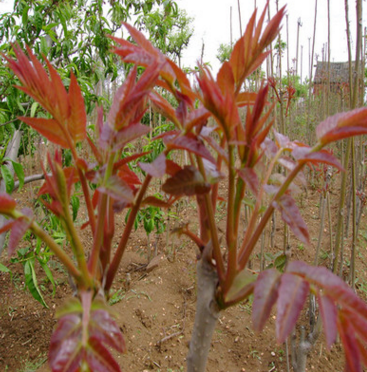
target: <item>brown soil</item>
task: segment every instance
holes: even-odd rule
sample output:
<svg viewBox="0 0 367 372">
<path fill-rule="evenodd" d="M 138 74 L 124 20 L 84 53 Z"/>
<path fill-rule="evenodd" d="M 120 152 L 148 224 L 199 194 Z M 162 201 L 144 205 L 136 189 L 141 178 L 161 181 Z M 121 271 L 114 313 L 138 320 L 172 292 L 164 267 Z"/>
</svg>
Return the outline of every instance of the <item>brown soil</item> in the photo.
<svg viewBox="0 0 367 372">
<path fill-rule="evenodd" d="M 129 247 L 123 259 L 113 290 L 117 292 L 116 303 L 111 307 L 124 334 L 128 350 L 127 354 L 117 356 L 123 371 L 158 371 L 162 372 L 185 371 L 185 361 L 195 312 L 196 286 L 195 282 L 196 248 L 184 238 L 174 241 L 175 255 L 172 254 L 172 238 L 169 248 L 165 247 L 165 234 L 158 240 L 158 251 L 161 256 L 158 267 L 148 273 L 145 269 L 146 259 L 145 248 L 147 243 L 144 230 L 140 229 L 131 235 Z M 44 274 L 40 271 L 37 276 L 45 288 L 44 297 L 50 309 L 43 308 L 24 288 L 24 280 L 21 264 L 10 265 L 13 275 L 12 282 L 8 274 L 0 273 L 0 371 L 17 372 L 33 371 L 42 372 L 49 371 L 46 362 L 49 340 L 55 323 L 54 318 L 55 310 L 71 293 L 66 274 L 58 268 L 54 260 L 53 271 L 58 283 L 56 295 L 52 297 L 52 287 L 44 281 Z M 275 341 L 274 313 L 262 334 L 255 334 L 252 329 L 251 320 L 251 303 L 243 303 L 224 312 L 219 320 L 212 343 L 207 371 L 224 372 L 257 371 L 265 372 L 286 371 L 286 345 L 277 345 Z M 310 190 L 301 210 L 310 229 L 313 247 L 303 248 L 292 235 L 290 239 L 292 258 L 312 262 L 320 221 L 318 217 L 318 207 L 319 197 L 317 192 Z M 324 341 L 319 339 L 309 359 L 308 370 L 342 372 L 344 368 L 344 358 L 340 345 L 334 346 L 330 352 L 326 351 Z M 361 259 L 357 267 L 360 283 L 365 280 L 363 260 L 367 254 L 363 244 L 359 244 Z M 190 204 L 180 215 L 181 221 L 188 221 L 194 217 L 196 212 Z M 31 190 L 29 185 L 22 193 L 15 194 L 16 198 L 25 204 L 29 203 Z M 282 250 L 282 229 L 278 219 L 279 227 L 276 238 L 276 250 Z M 327 230 L 323 237 L 323 249 L 327 250 L 329 237 Z M 91 242 L 86 230 L 83 237 L 86 243 Z M 259 265 L 254 258 L 254 268 Z M 4 254 L 1 262 L 7 262 Z M 333 205 L 333 215 L 337 214 Z M 325 230 L 329 229 L 326 221 Z"/>
</svg>

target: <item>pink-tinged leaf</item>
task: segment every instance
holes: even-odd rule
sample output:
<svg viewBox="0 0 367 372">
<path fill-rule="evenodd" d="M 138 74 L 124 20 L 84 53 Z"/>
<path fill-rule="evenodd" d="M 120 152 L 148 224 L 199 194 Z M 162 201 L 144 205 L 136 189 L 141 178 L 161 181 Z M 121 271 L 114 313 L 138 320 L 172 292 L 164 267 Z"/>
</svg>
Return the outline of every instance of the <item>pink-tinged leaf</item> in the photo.
<svg viewBox="0 0 367 372">
<path fill-rule="evenodd" d="M 199 156 L 210 161 L 210 162 L 215 163 L 215 159 L 212 156 L 209 151 L 205 146 L 196 136 L 192 134 L 188 134 L 188 135 L 176 137 L 175 139 L 168 141 L 167 137 L 163 139 L 168 149 L 181 149 L 186 150 Z"/>
<path fill-rule="evenodd" d="M 301 148 L 297 147 L 291 154 L 301 163 L 310 163 L 317 164 L 321 163 L 330 165 L 341 171 L 345 171 L 343 167 L 340 163 L 329 151 L 323 150 L 316 152 L 309 152 L 309 149 L 304 147 Z"/>
<path fill-rule="evenodd" d="M 5 193 L 0 193 L 0 213 L 6 214 L 11 212 L 15 209 L 16 205 L 16 201 L 9 195 Z"/>
<path fill-rule="evenodd" d="M 281 216 L 284 221 L 289 225 L 292 231 L 296 236 L 299 239 L 305 244 L 309 244 L 309 235 L 308 231 L 307 226 L 304 221 L 294 200 L 291 196 L 287 195 L 283 195 L 277 202 L 273 202 L 274 208 L 281 212 Z"/>
<path fill-rule="evenodd" d="M 87 120 L 85 108 L 84 101 L 80 88 L 77 82 L 75 75 L 72 72 L 71 75 L 68 96 L 71 111 L 70 115 L 68 119 L 68 130 L 75 143 L 82 141 L 86 138 L 86 126 Z"/>
<path fill-rule="evenodd" d="M 122 353 L 126 352 L 126 347 L 124 339 L 118 325 L 112 318 L 108 311 L 102 309 L 98 309 L 94 311 L 93 310 L 88 330 L 89 336 L 102 342 L 108 345 L 118 351 Z"/>
<path fill-rule="evenodd" d="M 8 256 L 11 257 L 17 248 L 20 241 L 30 226 L 32 222 L 32 220 L 28 220 L 28 218 L 22 217 L 19 218 L 15 220 L 11 230 L 10 235 L 8 247 Z"/>
<path fill-rule="evenodd" d="M 168 208 L 172 207 L 172 204 L 158 198 L 154 196 L 147 196 L 142 202 L 142 204 L 143 206 L 148 205 L 157 207 L 162 208 Z"/>
<path fill-rule="evenodd" d="M 114 151 L 115 151 L 122 148 L 127 144 L 147 134 L 150 130 L 148 126 L 138 123 L 133 123 L 119 131 L 116 136 L 115 139 Z"/>
<path fill-rule="evenodd" d="M 328 349 L 330 350 L 332 344 L 336 341 L 337 333 L 337 310 L 336 306 L 334 302 L 330 297 L 326 295 L 322 295 L 319 293 L 317 297 L 318 302 L 321 316 L 323 322 L 326 339 Z"/>
<path fill-rule="evenodd" d="M 185 166 L 182 170 L 178 171 L 175 175 L 167 180 L 162 187 L 162 190 L 167 193 L 172 195 L 179 196 L 183 195 L 190 196 L 198 194 L 203 194 L 209 192 L 211 187 L 209 183 L 205 182 L 201 174 L 197 169 L 192 166 Z"/>
<path fill-rule="evenodd" d="M 22 117 L 18 118 L 23 121 L 49 140 L 54 143 L 64 148 L 70 148 L 70 147 L 66 138 L 63 131 L 61 130 L 60 125 L 57 121 L 53 119 L 36 118 Z"/>
<path fill-rule="evenodd" d="M 107 121 L 110 128 L 119 129 L 123 123 L 120 123 L 119 119 L 119 115 L 127 95 L 131 92 L 136 80 L 137 70 L 135 66 L 130 72 L 125 80 L 123 84 L 117 91 L 114 96 L 113 102 L 107 117 Z"/>
<path fill-rule="evenodd" d="M 260 273 L 256 282 L 255 283 L 254 296 L 252 316 L 252 320 L 255 331 L 261 331 L 270 315 L 272 308 L 278 297 L 278 293 L 279 281 L 280 275 L 278 271 L 274 269 L 270 269 L 264 271 Z"/>
<path fill-rule="evenodd" d="M 111 176 L 105 185 L 99 187 L 98 190 L 100 193 L 104 193 L 115 199 L 115 200 L 129 203 L 133 201 L 134 197 L 133 193 L 130 187 L 123 181 L 117 176 Z"/>
<path fill-rule="evenodd" d="M 303 277 L 312 284 L 316 285 L 323 289 L 324 293 L 329 296 L 335 301 L 337 305 L 348 309 L 353 312 L 358 314 L 362 317 L 367 320 L 367 304 L 359 298 L 347 284 L 340 278 L 332 273 L 331 271 L 324 267 L 318 267 L 310 266 L 303 262 L 297 261 L 292 261 L 287 267 L 287 272 L 291 272 Z"/>
<path fill-rule="evenodd" d="M 274 136 L 278 147 L 284 149 L 291 150 L 295 147 L 294 143 L 290 141 L 288 137 L 282 134 L 277 132 L 274 129 Z"/>
<path fill-rule="evenodd" d="M 283 343 L 292 331 L 295 325 L 306 300 L 309 293 L 309 283 L 301 278 L 292 274 L 284 273 L 281 277 L 280 284 L 278 292 L 279 292 L 277 304 L 277 310 L 276 331 L 278 343 Z"/>
<path fill-rule="evenodd" d="M 124 352 L 126 349 L 124 340 L 118 325 L 112 318 L 108 311 L 105 302 L 99 298 L 92 301 L 92 292 L 81 292 L 82 303 L 77 298 L 69 299 L 55 315 L 59 318 L 57 326 L 51 338 L 49 356 L 49 360 L 52 372 L 80 372 L 82 366 L 88 366 L 90 371 L 97 372 L 120 372 L 119 366 L 112 356 L 106 346 L 111 347 L 120 352 Z"/>
<path fill-rule="evenodd" d="M 338 322 L 337 323 L 340 336 L 342 342 L 344 347 L 346 359 L 347 368 L 352 372 L 362 372 L 362 368 L 358 345 L 354 330 L 348 318 L 344 316 L 342 312 L 339 312 Z"/>
<path fill-rule="evenodd" d="M 100 340 L 92 336 L 88 341 L 88 347 L 85 352 L 85 359 L 90 371 L 97 372 L 121 372 L 120 368 L 118 364 L 106 347 L 100 342 Z"/>
<path fill-rule="evenodd" d="M 295 168 L 295 162 L 289 158 L 283 157 L 282 157 L 278 159 L 278 163 L 287 169 L 291 171 Z"/>
<path fill-rule="evenodd" d="M 205 139 L 205 140 L 209 145 L 211 147 L 217 152 L 218 156 L 224 160 L 227 164 L 229 163 L 228 156 L 228 155 L 224 149 L 211 137 L 209 136 L 200 136 Z"/>
<path fill-rule="evenodd" d="M 328 118 L 317 126 L 316 131 L 316 135 L 320 142 L 324 145 L 339 139 L 347 138 L 351 136 L 367 133 L 367 108 L 359 108 L 349 112 L 339 113 Z"/>
<path fill-rule="evenodd" d="M 166 171 L 166 154 L 162 153 L 151 163 L 145 163 L 139 162 L 139 165 L 142 170 L 150 175 L 150 176 L 159 178 L 163 177 Z"/>
<path fill-rule="evenodd" d="M 248 186 L 255 196 L 258 194 L 260 186 L 258 177 L 254 169 L 247 167 L 241 169 L 237 172 L 242 179 Z"/>
<path fill-rule="evenodd" d="M 120 167 L 117 176 L 129 185 L 139 185 L 142 183 L 141 182 L 137 175 L 131 170 L 130 169 L 127 164 L 125 164 L 121 167 Z"/>
<path fill-rule="evenodd" d="M 274 142 L 270 139 L 267 137 L 261 145 L 262 150 L 266 151 L 265 152 L 266 157 L 271 160 L 275 157 L 278 151 L 278 149 Z"/>
<path fill-rule="evenodd" d="M 225 178 L 225 175 L 221 172 L 218 170 L 217 165 L 205 159 L 203 159 L 203 163 L 205 171 L 207 182 L 208 182 L 213 185 L 217 183 L 224 178 Z"/>
</svg>

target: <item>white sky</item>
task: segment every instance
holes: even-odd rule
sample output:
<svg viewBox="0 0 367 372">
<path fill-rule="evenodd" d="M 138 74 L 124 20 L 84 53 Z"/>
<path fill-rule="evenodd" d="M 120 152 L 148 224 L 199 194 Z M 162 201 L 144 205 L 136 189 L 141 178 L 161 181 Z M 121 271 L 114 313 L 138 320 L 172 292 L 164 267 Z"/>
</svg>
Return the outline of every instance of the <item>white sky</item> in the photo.
<svg viewBox="0 0 367 372">
<path fill-rule="evenodd" d="M 188 15 L 195 18 L 194 26 L 195 32 L 189 47 L 184 53 L 182 65 L 192 65 L 192 61 L 199 59 L 201 54 L 202 38 L 205 42 L 204 61 L 209 61 L 216 72 L 220 65 L 216 58 L 217 50 L 220 44 L 230 42 L 230 9 L 232 5 L 232 31 L 233 39 L 237 40 L 240 36 L 238 6 L 238 0 L 176 0 L 179 6 L 187 11 Z M 311 49 L 314 23 L 315 0 L 279 0 L 279 9 L 287 3 L 287 9 L 289 29 L 289 41 L 290 67 L 292 67 L 292 59 L 296 57 L 297 21 L 300 17 L 303 25 L 300 29 L 299 60 L 301 56 L 301 45 L 303 45 L 303 78 L 309 75 L 309 40 L 311 36 Z M 348 60 L 347 52 L 346 27 L 344 5 L 344 0 L 330 0 L 331 24 L 331 61 L 339 62 Z M 317 24 L 316 30 L 315 53 L 319 54 L 319 60 L 321 60 L 323 44 L 327 43 L 327 0 L 318 0 Z M 240 0 L 242 27 L 243 32 L 256 4 L 259 9 L 257 14 L 262 13 L 266 0 Z M 351 32 L 353 44 L 352 56 L 355 56 L 356 22 L 355 0 L 349 0 L 349 18 L 351 22 Z M 367 16 L 367 5 L 364 0 L 363 19 L 363 27 L 367 26 L 366 20 Z M 270 0 L 271 16 L 276 13 L 276 0 Z M 286 41 L 286 21 L 284 17 L 283 26 L 281 32 L 282 40 Z M 286 69 L 286 59 L 282 60 L 282 64 Z M 300 61 L 297 71 L 300 75 Z"/>
<path fill-rule="evenodd" d="M 183 52 L 182 65 L 188 67 L 193 67 L 201 56 L 202 39 L 205 43 L 204 62 L 211 62 L 214 72 L 218 71 L 219 63 L 216 57 L 218 47 L 222 43 L 230 43 L 230 7 L 232 7 L 233 41 L 237 40 L 240 35 L 239 27 L 238 4 L 237 0 L 176 0 L 180 8 L 185 9 L 190 17 L 195 19 L 193 25 L 195 30 L 188 49 Z M 286 4 L 289 17 L 289 39 L 290 67 L 293 67 L 292 60 L 296 55 L 297 21 L 300 17 L 303 25 L 300 29 L 299 60 L 301 56 L 301 48 L 303 44 L 303 78 L 309 75 L 309 40 L 311 36 L 311 48 L 312 41 L 314 18 L 315 0 L 279 0 L 279 8 Z M 347 53 L 346 28 L 344 6 L 344 0 L 330 0 L 331 16 L 331 62 L 347 61 Z M 327 0 L 318 0 L 318 7 L 315 51 L 321 61 L 323 44 L 327 43 Z M 254 9 L 255 3 L 261 12 L 267 0 L 240 0 L 242 27 L 243 33 L 248 20 Z M 349 18 L 351 22 L 352 48 L 353 57 L 355 54 L 356 26 L 355 0 L 349 0 Z M 10 11 L 14 0 L 3 0 L 0 4 L 0 12 Z M 363 27 L 367 27 L 367 3 L 363 0 Z M 284 17 L 281 40 L 286 41 L 286 22 Z M 270 0 L 271 15 L 275 15 L 276 5 L 276 0 Z M 286 67 L 286 59 L 283 59 L 283 71 Z M 298 71 L 300 75 L 301 66 L 299 62 Z"/>
</svg>

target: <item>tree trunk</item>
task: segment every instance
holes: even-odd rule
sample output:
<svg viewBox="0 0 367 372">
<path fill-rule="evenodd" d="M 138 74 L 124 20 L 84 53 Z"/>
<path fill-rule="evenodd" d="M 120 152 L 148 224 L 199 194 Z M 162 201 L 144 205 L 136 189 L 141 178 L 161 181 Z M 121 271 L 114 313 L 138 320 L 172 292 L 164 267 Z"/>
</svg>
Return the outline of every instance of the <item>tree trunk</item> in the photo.
<svg viewBox="0 0 367 372">
<path fill-rule="evenodd" d="M 209 247 L 207 246 L 200 261 L 198 262 L 197 269 L 197 300 L 195 320 L 187 360 L 187 372 L 204 372 L 206 365 L 213 334 L 220 312 L 215 298 L 215 294 L 218 283 L 218 276 L 210 261 L 211 251 L 209 255 L 206 254 Z"/>
<path fill-rule="evenodd" d="M 21 137 L 21 133 L 18 129 L 14 134 L 11 142 L 9 142 L 5 155 L 5 157 L 7 157 L 14 161 L 16 161 L 18 154 L 20 143 Z M 4 234 L 0 234 L 0 256 L 1 256 L 4 246 L 6 233 L 2 233 Z M 0 181 L 0 193 L 5 193 L 6 191 L 6 187 L 5 183 Z M 3 227 L 7 220 L 6 219 L 3 215 L 0 215 L 0 228 Z M 13 177 L 14 173 L 14 170 L 11 162 L 10 161 L 7 165 Z"/>
</svg>

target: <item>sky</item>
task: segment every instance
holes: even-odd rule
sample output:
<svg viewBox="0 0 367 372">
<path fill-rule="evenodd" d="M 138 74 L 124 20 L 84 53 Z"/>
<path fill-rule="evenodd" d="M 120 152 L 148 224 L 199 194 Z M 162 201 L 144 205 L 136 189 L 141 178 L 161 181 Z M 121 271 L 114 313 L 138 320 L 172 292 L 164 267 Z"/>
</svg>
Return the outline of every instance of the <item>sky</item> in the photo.
<svg viewBox="0 0 367 372">
<path fill-rule="evenodd" d="M 194 18 L 193 26 L 194 34 L 187 49 L 183 52 L 182 66 L 189 67 L 194 67 L 201 54 L 203 39 L 205 44 L 204 53 L 204 62 L 210 62 L 214 73 L 218 71 L 220 64 L 216 57 L 220 43 L 230 43 L 230 10 L 232 6 L 232 35 L 235 42 L 240 36 L 238 2 L 240 3 L 242 30 L 244 32 L 247 23 L 256 5 L 261 13 L 264 7 L 266 0 L 175 0 L 180 8 L 185 9 L 190 17 Z M 303 49 L 302 78 L 309 76 L 309 38 L 311 38 L 311 48 L 314 24 L 315 0 L 279 0 L 279 8 L 286 4 L 288 18 L 290 67 L 292 67 L 292 59 L 296 57 L 297 25 L 299 17 L 302 25 L 299 32 L 299 61 L 301 58 L 301 45 Z M 347 61 L 347 50 L 346 27 L 344 5 L 344 0 L 330 0 L 331 24 L 331 61 L 338 62 Z M 327 17 L 327 0 L 318 0 L 315 52 L 321 61 L 323 45 L 327 43 L 327 30 L 328 26 Z M 352 52 L 355 56 L 356 22 L 355 0 L 349 0 L 349 17 L 351 24 Z M 0 12 L 11 11 L 14 0 L 3 0 L 0 4 Z M 363 0 L 363 28 L 367 26 L 367 2 Z M 281 33 L 282 40 L 287 42 L 286 25 L 286 18 L 284 18 Z M 270 0 L 271 15 L 275 15 L 276 7 L 276 0 Z M 282 63 L 284 72 L 286 68 L 286 58 Z M 298 71 L 300 76 L 301 70 L 301 63 L 299 62 Z"/>
</svg>

